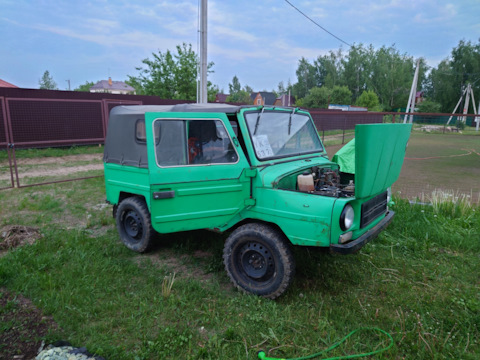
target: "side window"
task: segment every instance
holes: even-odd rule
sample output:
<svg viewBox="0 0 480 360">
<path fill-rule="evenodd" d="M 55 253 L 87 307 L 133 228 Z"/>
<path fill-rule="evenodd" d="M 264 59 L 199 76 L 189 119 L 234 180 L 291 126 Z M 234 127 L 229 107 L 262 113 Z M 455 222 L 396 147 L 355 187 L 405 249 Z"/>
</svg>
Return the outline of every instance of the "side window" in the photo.
<svg viewBox="0 0 480 360">
<path fill-rule="evenodd" d="M 146 138 L 145 121 L 144 119 L 138 119 L 135 124 L 136 140 L 139 142 L 144 143 L 146 142 Z"/>
<path fill-rule="evenodd" d="M 159 136 L 155 146 L 156 150 L 156 157 L 158 165 L 163 166 L 173 166 L 186 165 L 187 163 L 186 143 L 185 132 L 185 122 L 182 120 L 156 120 L 154 123 L 154 131 L 155 137 Z"/>
<path fill-rule="evenodd" d="M 156 156 L 158 165 L 162 167 L 201 164 L 235 163 L 239 158 L 222 122 L 218 120 L 156 120 L 154 123 L 154 131 L 156 139 Z"/>
<path fill-rule="evenodd" d="M 238 156 L 222 122 L 218 120 L 189 120 L 187 129 L 188 137 L 188 158 L 189 164 L 202 164 L 225 163 L 233 163 L 238 160 Z"/>
</svg>

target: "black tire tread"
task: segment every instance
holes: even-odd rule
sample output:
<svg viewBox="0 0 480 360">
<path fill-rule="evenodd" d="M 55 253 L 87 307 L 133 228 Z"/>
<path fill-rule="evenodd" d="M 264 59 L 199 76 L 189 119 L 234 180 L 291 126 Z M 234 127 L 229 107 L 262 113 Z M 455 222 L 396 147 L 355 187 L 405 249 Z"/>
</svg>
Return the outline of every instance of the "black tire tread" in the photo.
<svg viewBox="0 0 480 360">
<path fill-rule="evenodd" d="M 121 239 L 127 248 L 136 252 L 143 253 L 148 251 L 152 244 L 155 235 L 155 231 L 152 227 L 150 213 L 144 199 L 138 196 L 133 196 L 122 200 L 118 206 L 116 213 L 116 222 L 118 231 Z M 138 244 L 133 244 L 129 241 L 128 236 L 124 233 L 121 221 L 122 214 L 127 209 L 134 209 L 142 219 L 144 231 L 142 240 Z"/>
<path fill-rule="evenodd" d="M 290 243 L 282 232 L 272 226 L 260 223 L 248 223 L 237 228 L 226 240 L 223 255 L 225 269 L 230 279 L 236 288 L 245 293 L 251 293 L 251 292 L 239 285 L 231 271 L 229 264 L 230 252 L 233 245 L 238 239 L 244 236 L 249 236 L 256 235 L 258 236 L 272 239 L 279 252 L 284 260 L 282 263 L 285 275 L 277 289 L 267 294 L 256 294 L 269 299 L 275 299 L 282 295 L 287 289 L 293 280 L 295 273 L 295 263 Z"/>
</svg>

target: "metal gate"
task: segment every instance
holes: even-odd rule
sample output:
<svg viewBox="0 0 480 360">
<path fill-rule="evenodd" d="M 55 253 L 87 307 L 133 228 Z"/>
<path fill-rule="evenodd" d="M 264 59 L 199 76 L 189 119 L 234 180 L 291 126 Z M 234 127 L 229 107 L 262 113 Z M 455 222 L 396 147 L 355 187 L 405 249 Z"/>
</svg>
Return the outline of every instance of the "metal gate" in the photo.
<svg viewBox="0 0 480 360">
<path fill-rule="evenodd" d="M 23 153 L 32 148 L 68 147 L 75 145 L 97 144 L 101 146 L 104 142 L 110 109 L 117 105 L 141 105 L 142 101 L 103 99 L 99 100 L 57 99 L 25 98 L 10 98 L 0 97 L 0 170 L 0 190 L 15 187 L 25 187 L 92 178 L 102 176 L 101 163 L 101 153 L 92 154 L 91 161 L 86 154 L 81 160 L 84 165 L 73 166 L 73 162 L 77 161 L 80 156 L 70 159 L 37 157 L 32 159 L 26 158 Z"/>
<path fill-rule="evenodd" d="M 9 140 L 10 135 L 9 132 L 9 127 L 7 121 L 5 101 L 4 97 L 0 97 L 0 148 L 6 152 L 0 151 L 0 167 L 2 170 L 0 173 L 0 190 L 14 187 L 14 182 L 12 156 L 14 159 L 14 149 Z"/>
</svg>

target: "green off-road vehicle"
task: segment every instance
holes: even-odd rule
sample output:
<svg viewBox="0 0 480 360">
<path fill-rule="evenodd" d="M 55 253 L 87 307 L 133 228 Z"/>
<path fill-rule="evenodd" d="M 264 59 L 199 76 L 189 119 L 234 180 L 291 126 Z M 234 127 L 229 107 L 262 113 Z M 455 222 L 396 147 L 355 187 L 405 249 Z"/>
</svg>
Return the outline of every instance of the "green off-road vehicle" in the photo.
<svg viewBox="0 0 480 360">
<path fill-rule="evenodd" d="M 357 125 L 355 132 L 355 149 L 350 162 L 339 156 L 337 161 L 329 161 L 310 114 L 298 108 L 239 106 L 219 104 L 184 104 L 171 106 L 118 106 L 111 111 L 105 145 L 104 160 L 107 201 L 115 206 L 113 210 L 121 240 L 129 248 L 138 252 L 146 252 L 156 232 L 163 234 L 198 229 L 209 229 L 230 234 L 225 243 L 223 259 L 228 276 L 238 289 L 272 299 L 281 295 L 291 283 L 295 268 L 291 246 L 329 247 L 332 252 L 345 254 L 357 251 L 390 223 L 395 213 L 388 208 L 389 199 L 388 188 L 398 179 L 412 126 L 401 124 L 383 124 Z"/>
</svg>

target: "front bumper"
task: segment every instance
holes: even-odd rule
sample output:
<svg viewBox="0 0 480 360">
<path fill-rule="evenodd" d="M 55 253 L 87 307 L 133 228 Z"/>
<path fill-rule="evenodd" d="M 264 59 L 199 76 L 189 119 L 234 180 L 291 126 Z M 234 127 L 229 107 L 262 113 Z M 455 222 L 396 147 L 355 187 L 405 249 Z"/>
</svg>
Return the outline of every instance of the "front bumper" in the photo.
<svg viewBox="0 0 480 360">
<path fill-rule="evenodd" d="M 378 234 L 390 224 L 395 214 L 393 211 L 387 211 L 385 217 L 376 225 L 374 227 L 358 238 L 354 240 L 344 244 L 330 244 L 330 252 L 334 253 L 345 254 L 350 254 L 355 252 L 362 248 L 366 244 L 378 236 Z"/>
</svg>

